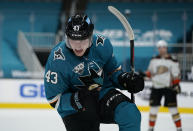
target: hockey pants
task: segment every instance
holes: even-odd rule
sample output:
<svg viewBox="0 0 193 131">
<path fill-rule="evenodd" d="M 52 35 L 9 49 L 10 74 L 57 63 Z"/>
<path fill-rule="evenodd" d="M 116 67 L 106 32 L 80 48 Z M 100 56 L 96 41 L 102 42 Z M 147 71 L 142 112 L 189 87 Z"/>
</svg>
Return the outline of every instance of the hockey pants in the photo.
<svg viewBox="0 0 193 131">
<path fill-rule="evenodd" d="M 128 102 L 122 102 L 116 107 L 115 112 L 114 119 L 116 123 L 119 127 L 119 131 L 140 131 L 141 119 L 141 115 L 135 104 Z M 65 123 L 67 130 L 68 131 L 99 131 L 99 121 L 94 121 L 90 120 L 86 121 L 78 121 L 79 118 L 84 118 L 85 113 L 80 113 L 82 114 L 74 115 L 70 116 L 70 117 L 65 119 Z"/>
</svg>

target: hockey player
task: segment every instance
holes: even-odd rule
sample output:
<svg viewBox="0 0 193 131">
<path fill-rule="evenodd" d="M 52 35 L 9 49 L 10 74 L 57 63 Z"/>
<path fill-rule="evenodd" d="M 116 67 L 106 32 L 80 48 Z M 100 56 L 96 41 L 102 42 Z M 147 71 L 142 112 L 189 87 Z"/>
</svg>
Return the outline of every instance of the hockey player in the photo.
<svg viewBox="0 0 193 131">
<path fill-rule="evenodd" d="M 118 123 L 120 131 L 140 131 L 141 115 L 135 104 L 127 97 L 117 90 L 115 88 L 127 90 L 130 92 L 136 93 L 144 89 L 144 79 L 137 73 L 132 74 L 127 72 L 123 72 L 117 62 L 113 54 L 113 48 L 109 40 L 101 35 L 94 35 L 93 32 L 94 26 L 89 18 L 83 14 L 77 14 L 71 17 L 70 17 L 67 23 L 65 32 L 66 34 L 66 39 L 58 44 L 52 50 L 48 59 L 45 70 L 45 76 L 44 80 L 46 97 L 51 106 L 56 109 L 62 118 L 67 131 L 99 131 L 99 127 L 100 123 Z"/>
<path fill-rule="evenodd" d="M 164 106 L 168 107 L 171 114 L 174 122 L 178 131 L 182 131 L 181 126 L 181 122 L 180 115 L 177 109 L 177 99 L 176 97 L 179 92 L 180 94 L 180 84 L 179 86 L 180 79 L 180 75 L 179 64 L 177 60 L 167 52 L 167 44 L 164 40 L 160 40 L 157 44 L 158 52 L 159 50 L 159 55 L 155 57 L 154 56 L 150 62 L 148 69 L 144 75 L 152 79 L 152 84 L 153 84 L 150 96 L 150 103 L 151 109 L 150 107 L 149 124 L 149 131 L 153 131 L 154 129 L 158 111 L 161 104 L 160 103 L 161 99 L 164 95 L 165 101 Z"/>
</svg>

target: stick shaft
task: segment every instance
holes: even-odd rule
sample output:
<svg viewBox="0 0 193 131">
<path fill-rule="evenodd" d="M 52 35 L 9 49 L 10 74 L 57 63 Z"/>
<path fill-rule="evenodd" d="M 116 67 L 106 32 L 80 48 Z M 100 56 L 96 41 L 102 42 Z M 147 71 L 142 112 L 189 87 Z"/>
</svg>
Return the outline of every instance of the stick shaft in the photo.
<svg viewBox="0 0 193 131">
<path fill-rule="evenodd" d="M 133 76 L 135 71 L 134 64 L 134 34 L 132 29 L 129 23 L 125 17 L 119 10 L 112 6 L 108 6 L 108 10 L 117 17 L 122 24 L 128 34 L 130 41 L 130 58 L 131 56 L 130 61 L 130 65 L 132 76 Z M 134 103 L 135 102 L 135 98 L 133 93 L 131 93 L 131 99 Z M 133 87 L 132 88 L 131 86 L 132 90 L 134 90 Z"/>
<path fill-rule="evenodd" d="M 135 71 L 134 66 L 134 40 L 130 40 L 130 66 L 132 74 L 133 75 Z M 131 93 L 131 99 L 134 103 L 135 102 L 135 98 L 133 93 Z M 130 87 L 132 88 L 134 87 Z M 131 89 L 133 90 L 135 89 Z"/>
</svg>

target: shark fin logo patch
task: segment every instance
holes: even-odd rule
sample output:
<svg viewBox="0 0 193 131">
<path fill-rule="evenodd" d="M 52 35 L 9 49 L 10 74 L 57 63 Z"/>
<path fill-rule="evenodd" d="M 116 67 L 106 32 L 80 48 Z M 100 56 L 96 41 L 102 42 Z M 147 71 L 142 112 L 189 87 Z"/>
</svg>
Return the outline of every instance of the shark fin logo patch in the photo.
<svg viewBox="0 0 193 131">
<path fill-rule="evenodd" d="M 62 54 L 62 50 L 59 46 L 59 49 L 56 51 L 54 51 L 54 60 L 65 60 L 65 57 L 63 53 Z"/>
</svg>

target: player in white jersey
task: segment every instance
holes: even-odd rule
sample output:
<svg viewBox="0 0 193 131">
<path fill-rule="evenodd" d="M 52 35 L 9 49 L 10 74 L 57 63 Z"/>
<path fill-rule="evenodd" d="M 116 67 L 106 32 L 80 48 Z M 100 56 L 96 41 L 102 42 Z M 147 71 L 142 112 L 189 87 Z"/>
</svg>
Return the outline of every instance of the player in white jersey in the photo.
<svg viewBox="0 0 193 131">
<path fill-rule="evenodd" d="M 161 99 L 164 95 L 165 99 L 164 106 L 169 108 L 169 110 L 172 116 L 174 122 L 176 126 L 177 131 L 182 131 L 180 115 L 177 109 L 177 94 L 181 92 L 179 83 L 180 81 L 180 72 L 178 60 L 169 54 L 168 53 L 167 48 L 167 44 L 164 40 L 160 40 L 159 42 L 158 40 L 157 46 L 159 53 L 157 56 L 152 58 L 150 62 L 147 70 L 144 74 L 144 76 L 151 78 L 152 82 L 152 88 L 150 96 L 150 106 L 149 125 L 149 131 L 153 131 L 154 129 L 158 111 L 161 104 Z"/>
</svg>

